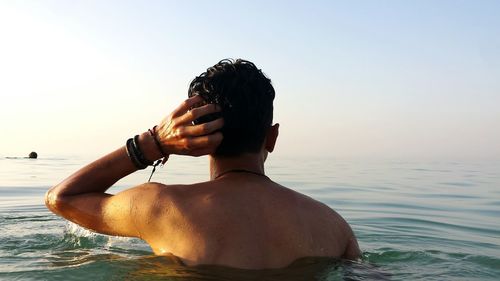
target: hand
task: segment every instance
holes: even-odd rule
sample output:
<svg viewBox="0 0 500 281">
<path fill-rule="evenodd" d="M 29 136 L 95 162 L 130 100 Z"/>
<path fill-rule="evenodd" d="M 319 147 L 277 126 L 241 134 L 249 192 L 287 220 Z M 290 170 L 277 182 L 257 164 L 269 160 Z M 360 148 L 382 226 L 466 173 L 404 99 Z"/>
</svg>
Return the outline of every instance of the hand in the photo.
<svg viewBox="0 0 500 281">
<path fill-rule="evenodd" d="M 203 101 L 200 96 L 196 95 L 186 100 L 157 126 L 156 131 L 156 136 L 165 153 L 172 154 L 199 156 L 210 154 L 215 152 L 223 137 L 222 133 L 217 131 L 223 127 L 224 123 L 222 117 L 213 121 L 193 126 L 192 121 L 200 117 L 211 113 L 220 112 L 220 106 L 213 104 L 208 104 L 191 109 L 195 105 Z"/>
</svg>

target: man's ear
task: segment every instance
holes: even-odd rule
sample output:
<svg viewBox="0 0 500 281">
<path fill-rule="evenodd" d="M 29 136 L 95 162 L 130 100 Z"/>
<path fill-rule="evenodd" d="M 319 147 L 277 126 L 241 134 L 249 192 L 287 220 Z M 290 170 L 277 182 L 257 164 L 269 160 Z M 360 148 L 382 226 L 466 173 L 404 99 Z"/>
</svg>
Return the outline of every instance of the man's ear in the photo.
<svg viewBox="0 0 500 281">
<path fill-rule="evenodd" d="M 265 141 L 265 147 L 268 152 L 273 152 L 279 133 L 279 124 L 277 123 L 269 128 L 267 132 L 267 135 Z"/>
</svg>

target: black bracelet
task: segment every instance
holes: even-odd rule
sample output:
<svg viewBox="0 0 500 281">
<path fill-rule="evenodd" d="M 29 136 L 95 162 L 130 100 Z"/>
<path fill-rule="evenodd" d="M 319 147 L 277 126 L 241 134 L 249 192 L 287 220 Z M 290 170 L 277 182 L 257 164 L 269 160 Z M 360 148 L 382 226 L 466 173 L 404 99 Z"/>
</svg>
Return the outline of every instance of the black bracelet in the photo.
<svg viewBox="0 0 500 281">
<path fill-rule="evenodd" d="M 153 165 L 153 162 L 148 160 L 147 160 L 145 156 L 140 148 L 139 143 L 139 135 L 137 135 L 133 138 L 133 142 L 132 143 L 135 151 L 134 151 L 137 157 L 137 158 L 142 165 L 144 165 L 148 166 Z"/>
<path fill-rule="evenodd" d="M 146 165 L 145 165 L 139 161 L 133 144 L 133 138 L 131 138 L 127 140 L 126 145 L 126 151 L 129 158 L 137 169 L 144 169 L 148 166 Z"/>
</svg>

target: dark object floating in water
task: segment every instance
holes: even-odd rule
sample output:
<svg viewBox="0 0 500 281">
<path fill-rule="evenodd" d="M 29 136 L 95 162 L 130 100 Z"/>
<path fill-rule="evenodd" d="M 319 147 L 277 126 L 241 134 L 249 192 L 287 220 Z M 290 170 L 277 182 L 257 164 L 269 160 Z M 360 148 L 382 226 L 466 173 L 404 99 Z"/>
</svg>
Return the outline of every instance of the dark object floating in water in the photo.
<svg viewBox="0 0 500 281">
<path fill-rule="evenodd" d="M 28 158 L 32 159 L 36 159 L 38 157 L 37 153 L 33 151 L 33 152 L 30 153 L 28 157 Z"/>
</svg>

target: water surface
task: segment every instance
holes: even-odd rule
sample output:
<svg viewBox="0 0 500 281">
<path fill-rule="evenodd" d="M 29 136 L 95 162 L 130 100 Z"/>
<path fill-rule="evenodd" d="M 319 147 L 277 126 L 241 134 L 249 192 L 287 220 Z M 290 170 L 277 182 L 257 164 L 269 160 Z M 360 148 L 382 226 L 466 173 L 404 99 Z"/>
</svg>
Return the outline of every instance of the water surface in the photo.
<svg viewBox="0 0 500 281">
<path fill-rule="evenodd" d="M 10 159 L 0 157 L 0 270 L 0 280 L 65 280 L 89 278 L 93 280 L 371 280 L 497 280 L 500 273 L 500 161 L 464 162 L 371 161 L 328 159 L 270 158 L 266 173 L 274 180 L 323 202 L 339 212 L 351 224 L 363 251 L 363 263 L 352 263 L 327 259 L 304 259 L 283 270 L 251 271 L 209 266 L 187 267 L 178 264 L 174 258 L 154 256 L 148 245 L 137 239 L 114 237 L 95 234 L 62 219 L 47 211 L 43 203 L 43 195 L 47 189 L 92 159 L 56 157 L 36 159 Z M 155 173 L 153 180 L 168 183 L 185 183 L 208 180 L 206 158 L 173 157 L 166 165 Z M 120 181 L 109 191 L 113 193 L 148 180 L 150 170 L 138 172 Z"/>
</svg>

